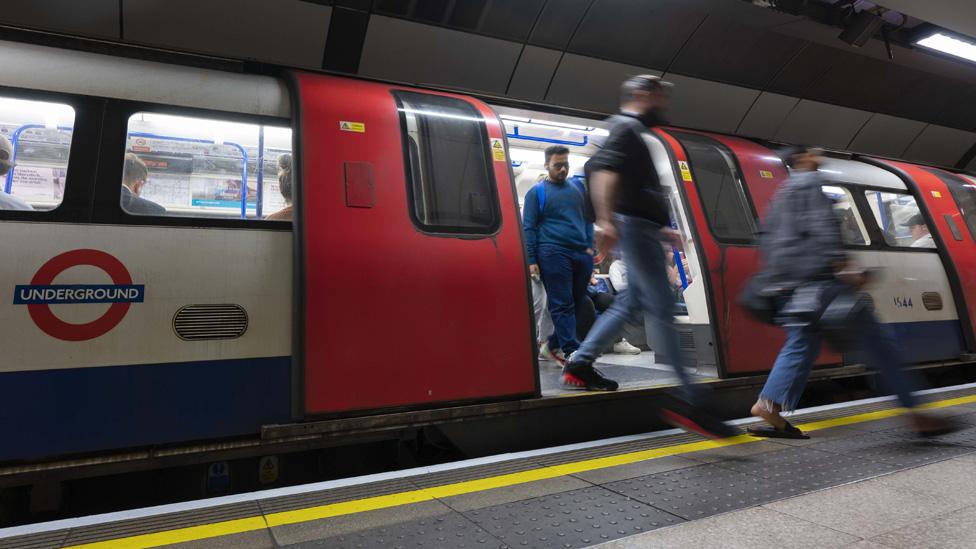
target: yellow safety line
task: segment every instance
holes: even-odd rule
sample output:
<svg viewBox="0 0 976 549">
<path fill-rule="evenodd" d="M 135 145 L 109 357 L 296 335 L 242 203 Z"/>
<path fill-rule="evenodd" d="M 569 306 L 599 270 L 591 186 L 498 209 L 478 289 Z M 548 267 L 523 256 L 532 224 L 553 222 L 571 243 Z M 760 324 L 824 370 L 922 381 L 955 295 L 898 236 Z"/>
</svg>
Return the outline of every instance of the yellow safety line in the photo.
<svg viewBox="0 0 976 549">
<path fill-rule="evenodd" d="M 217 537 L 345 515 L 393 507 L 510 486 L 665 457 L 765 440 L 758 437 L 741 435 L 721 440 L 706 440 L 598 458 L 427 488 L 349 501 L 213 523 L 74 546 L 65 549 L 93 549 L 144 548 Z M 796 425 L 806 431 L 810 431 L 878 420 L 904 414 L 908 411 L 902 407 Z M 934 409 L 976 403 L 976 395 L 972 395 L 923 404 L 919 408 Z"/>
</svg>

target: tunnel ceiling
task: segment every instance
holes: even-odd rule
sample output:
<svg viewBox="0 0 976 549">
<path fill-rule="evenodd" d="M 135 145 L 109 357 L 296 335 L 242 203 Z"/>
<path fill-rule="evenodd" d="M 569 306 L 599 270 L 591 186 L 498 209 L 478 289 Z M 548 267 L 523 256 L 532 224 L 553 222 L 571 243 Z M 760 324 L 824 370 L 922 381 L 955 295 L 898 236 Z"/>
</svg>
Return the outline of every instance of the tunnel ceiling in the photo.
<svg viewBox="0 0 976 549">
<path fill-rule="evenodd" d="M 483 94 L 603 113 L 614 110 L 620 79 L 637 72 L 663 74 L 677 85 L 671 118 L 675 124 L 775 140 L 801 142 L 946 165 L 976 167 L 976 66 L 901 45 L 911 29 L 900 29 L 889 61 L 883 42 L 874 37 L 863 48 L 852 48 L 837 38 L 842 28 L 806 12 L 764 8 L 778 2 L 731 0 L 210 0 L 86 0 L 85 10 L 78 10 L 76 0 L 6 0 L 0 19 L 2 24 L 163 48 L 307 68 L 320 68 L 391 80 L 453 88 Z M 930 11 L 915 9 L 910 16 L 945 20 L 958 0 L 931 0 Z M 836 2 L 811 0 L 791 4 L 828 6 Z M 906 1 L 879 1 L 895 9 Z M 955 30 L 970 28 L 976 20 L 954 26 Z"/>
</svg>

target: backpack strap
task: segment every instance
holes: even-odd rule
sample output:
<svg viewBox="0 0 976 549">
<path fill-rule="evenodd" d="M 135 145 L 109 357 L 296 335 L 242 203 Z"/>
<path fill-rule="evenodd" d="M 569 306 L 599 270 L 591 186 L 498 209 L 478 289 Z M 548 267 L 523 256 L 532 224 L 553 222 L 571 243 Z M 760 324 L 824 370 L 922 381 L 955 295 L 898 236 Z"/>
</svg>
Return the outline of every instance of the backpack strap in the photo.
<svg viewBox="0 0 976 549">
<path fill-rule="evenodd" d="M 545 179 L 541 180 L 535 186 L 535 190 L 539 207 L 538 211 L 540 218 L 543 214 L 546 200 L 545 186 Z"/>
</svg>

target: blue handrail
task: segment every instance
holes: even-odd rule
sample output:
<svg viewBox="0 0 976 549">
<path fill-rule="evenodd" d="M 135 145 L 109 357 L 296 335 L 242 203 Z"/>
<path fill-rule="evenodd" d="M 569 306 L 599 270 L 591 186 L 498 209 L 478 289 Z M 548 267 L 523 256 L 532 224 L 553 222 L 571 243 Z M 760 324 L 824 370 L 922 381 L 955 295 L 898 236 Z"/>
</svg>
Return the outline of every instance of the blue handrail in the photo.
<svg viewBox="0 0 976 549">
<path fill-rule="evenodd" d="M 18 150 L 18 145 L 21 133 L 26 130 L 45 128 L 46 126 L 38 124 L 27 124 L 19 127 L 11 134 L 11 142 L 13 150 L 11 161 L 14 165 L 16 162 Z M 16 166 L 12 166 L 6 176 L 4 191 L 7 194 L 11 194 L 14 170 Z M 73 127 L 62 126 L 58 126 L 56 130 L 63 131 L 73 131 Z"/>
<path fill-rule="evenodd" d="M 256 181 L 256 219 L 262 219 L 263 187 L 264 157 L 264 125 L 259 126 L 258 143 L 258 155 Z M 246 181 L 244 184 L 244 193 L 246 198 Z"/>
<path fill-rule="evenodd" d="M 583 140 L 579 142 L 575 141 L 546 138 L 532 136 L 520 135 L 518 125 L 513 125 L 513 132 L 506 134 L 508 138 L 539 142 L 572 146 L 586 146 L 588 143 L 588 136 L 584 135 Z"/>
<path fill-rule="evenodd" d="M 247 171 L 248 155 L 244 147 L 236 143 L 230 142 L 224 142 L 225 145 L 234 147 L 239 150 L 242 156 L 242 167 L 241 172 L 242 176 L 241 201 L 241 218 L 246 220 L 247 214 Z M 211 144 L 217 144 L 212 140 L 198 139 L 167 136 L 141 132 L 131 132 L 127 135 L 131 137 L 143 137 L 153 139 L 158 139 L 185 142 Z M 260 212 L 260 206 L 258 206 L 258 212 Z M 261 188 L 259 183 L 258 189 Z"/>
</svg>

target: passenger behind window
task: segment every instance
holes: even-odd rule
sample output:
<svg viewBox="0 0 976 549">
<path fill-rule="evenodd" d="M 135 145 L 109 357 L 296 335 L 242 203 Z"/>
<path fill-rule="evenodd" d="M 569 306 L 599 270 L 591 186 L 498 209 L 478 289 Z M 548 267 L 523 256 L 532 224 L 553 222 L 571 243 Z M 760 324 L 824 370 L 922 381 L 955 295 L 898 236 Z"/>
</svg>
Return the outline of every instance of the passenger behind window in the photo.
<svg viewBox="0 0 976 549">
<path fill-rule="evenodd" d="M 5 177 L 14 166 L 13 157 L 13 148 L 11 142 L 4 136 L 0 135 L 0 177 Z M 0 190 L 0 210 L 34 210 L 31 206 L 23 200 L 6 193 Z"/>
<path fill-rule="evenodd" d="M 913 241 L 910 246 L 914 248 L 935 248 L 936 245 L 932 236 L 922 215 L 919 213 L 912 216 L 902 225 L 910 229 Z"/>
<path fill-rule="evenodd" d="M 134 153 L 127 153 L 125 156 L 123 173 L 122 190 L 120 202 L 122 207 L 127 213 L 141 215 L 166 215 L 166 210 L 163 206 L 139 196 L 148 179 L 148 169 L 145 163 Z"/>
<path fill-rule="evenodd" d="M 291 221 L 293 217 L 292 177 L 292 155 L 288 154 L 282 154 L 278 159 L 278 170 L 279 190 L 286 203 L 284 208 L 265 217 L 268 220 L 272 220 Z"/>
</svg>

